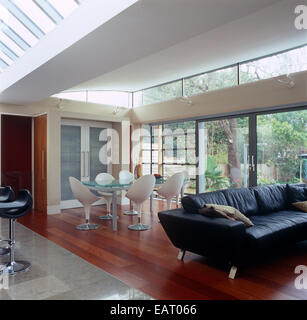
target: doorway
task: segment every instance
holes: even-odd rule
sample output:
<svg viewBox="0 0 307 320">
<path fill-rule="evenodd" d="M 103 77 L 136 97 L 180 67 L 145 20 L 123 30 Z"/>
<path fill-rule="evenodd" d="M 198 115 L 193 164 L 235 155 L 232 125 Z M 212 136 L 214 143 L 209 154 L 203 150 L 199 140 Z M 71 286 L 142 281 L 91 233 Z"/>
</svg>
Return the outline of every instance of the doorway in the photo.
<svg viewBox="0 0 307 320">
<path fill-rule="evenodd" d="M 106 146 L 112 125 L 108 123 L 101 122 L 64 119 L 63 118 L 61 126 L 61 209 L 80 207 L 80 203 L 73 196 L 69 183 L 69 177 L 71 176 L 83 181 L 93 181 L 98 173 L 112 173 L 111 160 L 110 162 L 111 154 L 106 153 Z"/>
</svg>

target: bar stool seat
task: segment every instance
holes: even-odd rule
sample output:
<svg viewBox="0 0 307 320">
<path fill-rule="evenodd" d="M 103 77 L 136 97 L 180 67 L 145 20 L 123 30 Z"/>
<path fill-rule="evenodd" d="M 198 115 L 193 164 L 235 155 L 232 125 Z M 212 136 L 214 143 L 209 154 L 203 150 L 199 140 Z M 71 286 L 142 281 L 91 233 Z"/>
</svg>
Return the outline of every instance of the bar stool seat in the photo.
<svg viewBox="0 0 307 320">
<path fill-rule="evenodd" d="M 32 208 L 33 204 L 33 200 L 31 195 L 28 190 L 20 190 L 15 201 L 10 202 L 6 203 L 0 203 L 0 218 L 9 219 L 9 239 L 5 241 L 7 241 L 9 245 L 10 249 L 10 261 L 6 265 L 6 269 L 8 274 L 12 275 L 17 273 L 22 272 L 28 271 L 31 266 L 30 262 L 24 261 L 15 261 L 15 227 L 16 219 L 21 217 L 27 214 Z"/>
<path fill-rule="evenodd" d="M 9 186 L 5 186 L 7 187 L 0 187 L 0 203 L 5 202 L 10 202 L 14 201 L 15 197 L 15 195 L 13 189 Z M 7 247 L 0 247 L 0 256 L 8 255 L 10 251 L 11 250 Z M 1 233 L 1 218 L 0 220 L 0 235 Z M 6 241 L 3 241 L 0 237 L 0 243 Z"/>
</svg>

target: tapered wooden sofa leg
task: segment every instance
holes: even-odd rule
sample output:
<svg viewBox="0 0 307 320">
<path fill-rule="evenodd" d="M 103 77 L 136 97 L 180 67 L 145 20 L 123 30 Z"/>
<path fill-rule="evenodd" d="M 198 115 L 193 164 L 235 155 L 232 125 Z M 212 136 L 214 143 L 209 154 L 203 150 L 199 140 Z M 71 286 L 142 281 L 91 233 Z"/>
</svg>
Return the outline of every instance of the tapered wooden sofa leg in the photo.
<svg viewBox="0 0 307 320">
<path fill-rule="evenodd" d="M 186 250 L 180 249 L 177 257 L 178 260 L 183 261 L 185 254 Z"/>
<path fill-rule="evenodd" d="M 232 266 L 229 273 L 229 279 L 235 279 L 238 268 L 236 266 Z"/>
</svg>

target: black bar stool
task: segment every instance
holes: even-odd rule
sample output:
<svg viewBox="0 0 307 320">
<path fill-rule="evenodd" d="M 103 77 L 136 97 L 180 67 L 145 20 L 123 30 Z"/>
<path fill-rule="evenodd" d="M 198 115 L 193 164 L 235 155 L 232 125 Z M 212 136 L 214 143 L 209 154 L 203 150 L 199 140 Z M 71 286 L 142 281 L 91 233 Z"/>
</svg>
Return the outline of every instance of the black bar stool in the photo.
<svg viewBox="0 0 307 320">
<path fill-rule="evenodd" d="M 25 215 L 32 209 L 33 204 L 33 200 L 31 195 L 28 190 L 20 190 L 15 201 L 7 203 L 0 203 L 0 217 L 5 219 L 9 219 L 9 240 L 7 240 L 10 248 L 10 261 L 6 265 L 7 271 L 10 275 L 24 271 L 28 271 L 31 265 L 28 261 L 15 261 L 14 251 L 15 247 L 15 225 L 16 219 Z"/>
<path fill-rule="evenodd" d="M 0 203 L 5 202 L 10 202 L 14 201 L 15 197 L 15 195 L 13 189 L 9 186 L 5 187 L 0 187 Z M 9 254 L 10 250 L 9 248 L 5 247 L 0 247 L 0 256 L 3 256 Z M 3 242 L 0 237 L 0 243 Z M 1 231 L 0 229 L 0 233 L 1 235 Z M 1 228 L 1 223 L 0 226 Z"/>
</svg>

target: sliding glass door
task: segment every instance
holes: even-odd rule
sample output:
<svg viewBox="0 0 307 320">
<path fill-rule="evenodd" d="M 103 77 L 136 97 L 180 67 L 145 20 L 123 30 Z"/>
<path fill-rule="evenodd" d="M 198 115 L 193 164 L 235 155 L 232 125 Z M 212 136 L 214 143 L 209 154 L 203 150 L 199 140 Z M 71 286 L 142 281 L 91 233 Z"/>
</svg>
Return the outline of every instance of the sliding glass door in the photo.
<svg viewBox="0 0 307 320">
<path fill-rule="evenodd" d="M 199 193 L 231 188 L 247 187 L 266 184 L 307 182 L 307 111 L 306 107 L 280 111 L 260 112 L 237 116 L 225 117 L 217 117 L 213 119 L 203 119 L 195 121 L 185 121 L 159 124 L 143 125 L 142 144 L 142 164 L 143 174 L 159 174 L 167 177 L 178 171 L 187 170 L 191 178 L 191 182 L 185 193 Z"/>
<path fill-rule="evenodd" d="M 307 182 L 307 109 L 296 111 L 257 115 L 257 185 L 281 183 L 288 183 Z"/>
<path fill-rule="evenodd" d="M 250 153 L 249 155 L 249 117 L 241 117 L 239 118 L 230 118 L 211 121 L 198 121 L 198 189 L 200 193 L 229 188 L 234 188 L 247 187 L 249 184 L 250 169 L 249 164 Z"/>
<path fill-rule="evenodd" d="M 197 189 L 199 193 L 231 188 L 237 188 L 268 184 L 307 182 L 307 112 L 306 108 L 293 111 L 288 111 L 269 113 L 256 113 L 240 117 L 233 117 L 210 120 L 201 120 L 197 122 L 198 126 L 198 162 Z"/>
</svg>

